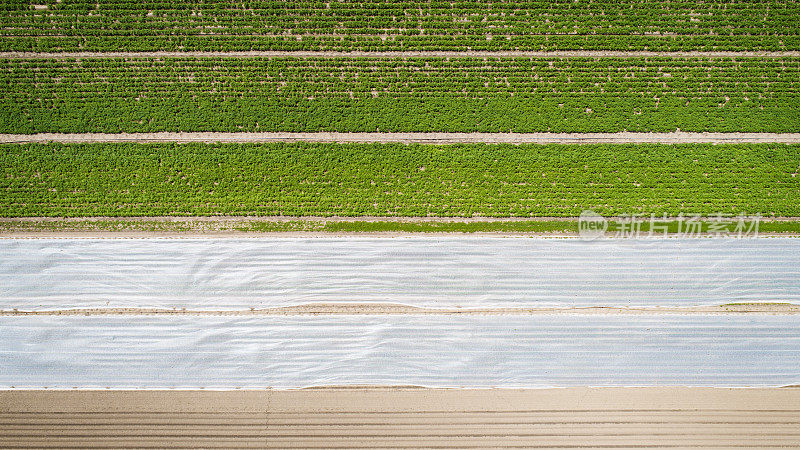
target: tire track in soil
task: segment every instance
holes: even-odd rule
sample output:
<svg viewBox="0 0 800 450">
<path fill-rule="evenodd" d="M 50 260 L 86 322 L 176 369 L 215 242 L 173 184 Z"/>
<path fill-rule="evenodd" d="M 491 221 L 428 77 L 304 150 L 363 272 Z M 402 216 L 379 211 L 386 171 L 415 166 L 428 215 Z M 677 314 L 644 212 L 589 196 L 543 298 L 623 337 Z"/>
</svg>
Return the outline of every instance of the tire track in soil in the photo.
<svg viewBox="0 0 800 450">
<path fill-rule="evenodd" d="M 11 59 L 60 59 L 93 58 L 218 58 L 224 57 L 231 58 L 429 58 L 433 57 L 444 58 L 625 58 L 652 57 L 695 58 L 775 58 L 800 57 L 800 51 L 680 51 L 676 52 L 638 51 L 574 50 L 568 51 L 396 51 L 372 52 L 354 51 L 350 52 L 330 51 L 236 51 L 229 52 L 199 51 L 109 52 L 0 52 L 0 58 Z"/>
<path fill-rule="evenodd" d="M 682 132 L 678 131 L 662 133 L 634 133 L 630 132 L 610 133 L 442 133 L 438 132 L 410 133 L 389 133 L 379 132 L 357 133 L 317 132 L 296 133 L 284 132 L 168 132 L 146 133 L 76 133 L 45 133 L 26 135 L 0 134 L 0 143 L 107 143 L 118 142 L 151 143 L 163 142 L 184 143 L 194 142 L 211 143 L 255 143 L 288 142 L 349 143 L 455 144 L 483 143 L 490 144 L 636 144 L 640 143 L 663 144 L 678 144 L 707 143 L 711 144 L 774 143 L 795 144 L 800 143 L 800 133 L 728 133 Z"/>
</svg>

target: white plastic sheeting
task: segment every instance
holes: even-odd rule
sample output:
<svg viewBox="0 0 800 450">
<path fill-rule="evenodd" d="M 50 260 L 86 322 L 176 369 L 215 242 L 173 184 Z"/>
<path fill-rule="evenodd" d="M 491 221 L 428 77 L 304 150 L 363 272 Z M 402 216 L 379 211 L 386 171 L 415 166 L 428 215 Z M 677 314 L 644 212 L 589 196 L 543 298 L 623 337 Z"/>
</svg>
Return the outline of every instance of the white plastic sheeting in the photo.
<svg viewBox="0 0 800 450">
<path fill-rule="evenodd" d="M 800 302 L 800 239 L 784 238 L 754 239 L 677 239 L 584 241 L 577 239 L 454 237 L 356 238 L 184 239 L 0 239 L 0 309 L 47 310 L 70 308 L 176 308 L 226 310 L 288 306 L 314 302 L 387 302 L 426 307 L 671 306 L 711 305 L 732 302 Z"/>
<path fill-rule="evenodd" d="M 414 385 L 437 387 L 525 387 L 685 385 L 690 386 L 780 386 L 800 383 L 800 316 L 655 316 L 541 315 L 529 316 L 346 316 L 324 317 L 282 316 L 243 317 L 199 316 L 0 316 L 0 388 L 103 388 L 292 388 L 320 385 Z"/>
</svg>

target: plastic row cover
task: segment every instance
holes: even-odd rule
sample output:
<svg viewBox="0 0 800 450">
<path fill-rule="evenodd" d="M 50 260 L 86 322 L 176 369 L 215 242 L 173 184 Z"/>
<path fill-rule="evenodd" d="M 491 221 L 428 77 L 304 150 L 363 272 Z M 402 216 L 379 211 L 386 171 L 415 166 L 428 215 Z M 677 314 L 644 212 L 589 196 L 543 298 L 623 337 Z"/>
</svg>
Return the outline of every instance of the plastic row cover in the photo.
<svg viewBox="0 0 800 450">
<path fill-rule="evenodd" d="M 139 239 L 74 239 L 0 240 L 0 309 L 47 310 L 70 308 L 172 308 L 236 310 L 296 305 L 313 302 L 389 302 L 425 307 L 671 306 L 712 305 L 733 302 L 800 302 L 800 238 L 720 239 L 602 240 L 589 242 L 576 239 L 457 237 L 415 237 L 411 238 Z"/>
<path fill-rule="evenodd" d="M 546 315 L 524 316 L 344 316 L 322 317 L 282 316 L 10 316 L 0 317 L 0 388 L 105 388 L 295 388 L 320 385 L 416 385 L 436 387 L 532 387 L 681 385 L 694 386 L 780 386 L 800 383 L 800 316 L 654 316 Z"/>
</svg>

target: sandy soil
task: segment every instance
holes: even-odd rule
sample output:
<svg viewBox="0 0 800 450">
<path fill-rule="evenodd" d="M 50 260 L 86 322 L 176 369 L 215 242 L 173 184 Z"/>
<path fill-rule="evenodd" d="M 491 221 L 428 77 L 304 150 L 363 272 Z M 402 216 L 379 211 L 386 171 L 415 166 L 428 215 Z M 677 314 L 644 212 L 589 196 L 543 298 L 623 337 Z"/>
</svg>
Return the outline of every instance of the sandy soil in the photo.
<svg viewBox="0 0 800 450">
<path fill-rule="evenodd" d="M 642 57 L 768 57 L 776 58 L 800 56 L 799 51 L 779 51 L 775 52 L 761 51 L 734 52 L 728 51 L 712 51 L 708 52 L 698 51 L 673 52 L 633 51 L 607 51 L 573 50 L 571 51 L 413 51 L 365 52 L 361 51 L 347 52 L 321 51 L 265 51 L 219 52 L 200 51 L 178 52 L 159 51 L 155 52 L 73 52 L 43 53 L 21 52 L 0 52 L 0 58 L 25 59 L 46 58 L 51 59 L 92 58 L 147 58 L 170 57 L 193 57 L 197 58 L 222 57 L 240 58 L 261 57 L 329 58 L 346 57 L 371 58 L 396 58 L 429 57 L 461 58 L 465 57 L 478 58 L 520 57 L 528 58 L 568 57 L 611 57 L 615 58 Z"/>
<path fill-rule="evenodd" d="M 181 448 L 196 447 L 321 448 L 534 448 L 671 448 L 800 447 L 800 389 L 728 389 L 669 387 L 649 388 L 583 388 L 527 390 L 511 389 L 425 389 L 406 387 L 361 388 L 353 387 L 274 391 L 0 391 L 0 447 L 122 447 Z"/>
<path fill-rule="evenodd" d="M 738 303 L 716 306 L 684 307 L 594 307 L 558 308 L 423 308 L 391 303 L 348 303 L 329 304 L 323 303 L 313 303 L 304 305 L 263 309 L 237 310 L 207 310 L 126 308 L 72 309 L 36 311 L 0 310 L 0 316 L 54 315 L 83 316 L 110 315 L 192 315 L 203 316 L 214 315 L 237 316 L 312 315 L 505 315 L 538 315 L 569 314 L 624 315 L 662 314 L 677 315 L 742 314 L 789 315 L 800 314 L 800 306 L 786 303 Z"/>
<path fill-rule="evenodd" d="M 397 238 L 418 237 L 475 236 L 493 238 L 537 238 L 560 239 L 574 239 L 579 237 L 577 233 L 535 232 L 476 232 L 472 233 L 446 232 L 429 233 L 425 232 L 124 232 L 110 232 L 57 231 L 59 232 L 0 232 L 0 239 L 207 239 L 254 239 L 277 238 L 301 238 L 305 239 L 324 238 L 381 238 L 390 239 Z M 758 238 L 800 238 L 800 234 L 792 233 L 759 233 Z M 706 234 L 700 234 L 694 237 L 699 239 L 717 237 Z M 667 238 L 679 238 L 679 236 L 669 236 Z"/>
<path fill-rule="evenodd" d="M 218 223 L 265 222 L 274 223 L 299 221 L 318 222 L 343 222 L 347 223 L 368 222 L 441 223 L 521 222 L 534 221 L 575 221 L 578 217 L 477 217 L 448 217 L 430 216 L 418 217 L 396 216 L 257 216 L 158 216 L 148 217 L 144 216 L 128 217 L 94 216 L 96 217 L 72 217 L 68 218 L 54 217 L 25 217 L 3 218 L 0 221 L 5 222 L 84 222 L 116 220 L 189 224 L 194 223 Z M 791 221 L 799 218 L 788 218 L 765 219 L 761 220 L 776 220 Z M 609 216 L 609 220 L 616 219 Z"/>
<path fill-rule="evenodd" d="M 176 224 L 190 226 L 194 224 L 221 225 L 230 225 L 261 222 L 271 223 L 292 222 L 307 222 L 324 223 L 328 222 L 343 223 L 378 222 L 421 223 L 487 223 L 510 222 L 571 222 L 578 221 L 579 217 L 547 216 L 519 217 L 492 217 L 474 216 L 470 217 L 420 216 L 245 216 L 125 216 L 118 217 L 106 216 L 94 216 L 92 217 L 16 217 L 0 218 L 0 222 L 12 222 L 21 224 L 30 223 L 76 223 L 110 221 L 149 222 Z M 794 222 L 800 220 L 800 217 L 781 217 L 759 217 L 760 222 Z M 607 216 L 606 220 L 613 221 L 629 220 L 631 217 L 613 216 Z M 678 220 L 674 217 L 665 217 L 665 221 Z M 735 221 L 735 218 L 728 218 L 727 221 Z M 705 220 L 712 221 L 716 220 L 712 217 Z"/>
<path fill-rule="evenodd" d="M 305 133 L 273 132 L 160 132 L 156 133 L 121 133 L 117 134 L 97 133 L 68 134 L 62 133 L 44 133 L 29 135 L 0 134 L 0 143 L 22 143 L 49 142 L 72 143 L 111 142 L 136 142 L 140 143 L 173 142 L 179 143 L 194 142 L 216 143 L 277 142 L 381 143 L 432 144 L 480 143 L 503 144 L 592 144 L 615 143 L 657 143 L 668 144 L 691 143 L 800 143 L 800 133 L 701 133 L 679 132 L 657 133 L 492 133 L 341 133 L 327 132 Z"/>
</svg>

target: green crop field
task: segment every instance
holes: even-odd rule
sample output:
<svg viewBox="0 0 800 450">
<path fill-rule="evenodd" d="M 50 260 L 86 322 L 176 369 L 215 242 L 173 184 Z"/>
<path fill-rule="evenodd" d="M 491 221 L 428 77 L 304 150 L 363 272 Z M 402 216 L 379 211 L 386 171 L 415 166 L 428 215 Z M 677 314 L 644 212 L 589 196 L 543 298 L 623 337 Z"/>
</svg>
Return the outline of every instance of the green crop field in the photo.
<svg viewBox="0 0 800 450">
<path fill-rule="evenodd" d="M 576 216 L 586 208 L 607 216 L 627 214 L 671 214 L 800 216 L 797 194 L 800 190 L 800 146 L 781 145 L 458 145 L 446 146 L 383 144 L 84 144 L 78 145 L 32 144 L 0 146 L 0 211 L 3 216 L 68 216 L 252 215 L 331 216 Z"/>
<path fill-rule="evenodd" d="M 652 1 L 648 0 L 388 1 L 68 0 L 9 0 L 0 4 L 0 51 L 35 53 L 0 57 L 0 134 L 206 132 L 454 132 L 579 133 L 654 132 L 799 133 L 800 124 L 800 2 L 793 0 Z M 39 216 L 58 217 L 196 215 L 535 217 L 572 217 L 589 208 L 603 215 L 650 214 L 752 215 L 800 217 L 800 145 L 573 145 L 229 144 L 50 144 L 0 145 L 0 217 Z M 609 50 L 621 53 L 536 55 L 503 51 Z M 379 225 L 324 225 L 423 231 L 441 225 Z M 224 55 L 180 52 L 250 50 L 287 53 Z M 526 225 L 528 231 L 565 229 L 561 223 Z M 93 55 L 79 52 L 161 52 L 177 54 Z M 297 51 L 394 53 L 292 54 Z M 667 52 L 724 51 L 730 55 Z M 451 225 L 462 231 L 485 225 Z M 455 55 L 404 52 L 462 52 Z M 482 56 L 468 51 L 497 51 Z M 638 50 L 667 53 L 623 53 Z M 12 136 L 6 142 L 26 141 Z"/>
<path fill-rule="evenodd" d="M 689 50 L 800 50 L 799 28 L 800 4 L 791 0 L 750 1 L 734 0 L 657 2 L 640 0 L 534 0 L 483 2 L 472 0 L 438 1 L 312 1 L 144 0 L 82 1 L 70 0 L 6 0 L 0 7 L 4 25 L 0 33 L 0 50 L 45 51 L 260 50 L 483 50 L 644 49 L 664 51 Z"/>
<path fill-rule="evenodd" d="M 223 58 L 0 60 L 0 133 L 66 132 L 241 131 L 314 131 L 581 132 L 653 131 L 800 132 L 800 58 L 653 58 L 517 58 L 509 59 L 455 58 L 363 59 Z"/>
</svg>

